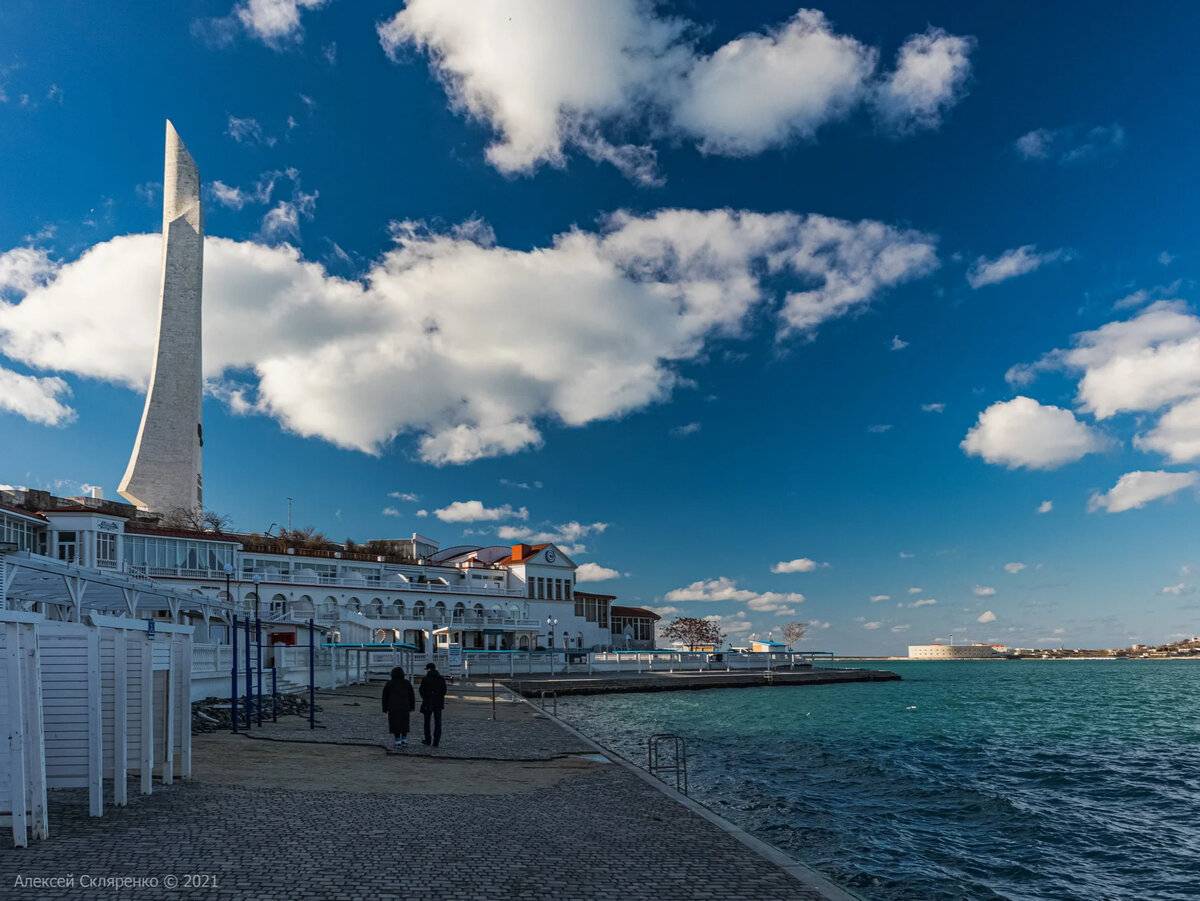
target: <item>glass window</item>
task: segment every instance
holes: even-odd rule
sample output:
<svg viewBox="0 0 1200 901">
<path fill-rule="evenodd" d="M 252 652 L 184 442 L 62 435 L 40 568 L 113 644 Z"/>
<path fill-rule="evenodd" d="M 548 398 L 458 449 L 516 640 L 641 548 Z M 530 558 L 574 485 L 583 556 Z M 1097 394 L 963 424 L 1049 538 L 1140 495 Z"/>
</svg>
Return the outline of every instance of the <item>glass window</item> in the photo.
<svg viewBox="0 0 1200 901">
<path fill-rule="evenodd" d="M 98 567 L 112 568 L 116 566 L 117 552 L 117 540 L 116 535 L 108 532 L 98 532 L 96 536 L 96 563 Z"/>
<path fill-rule="evenodd" d="M 574 604 L 574 612 L 577 617 L 583 617 L 585 614 L 585 603 L 583 599 L 577 596 L 575 597 Z"/>
</svg>

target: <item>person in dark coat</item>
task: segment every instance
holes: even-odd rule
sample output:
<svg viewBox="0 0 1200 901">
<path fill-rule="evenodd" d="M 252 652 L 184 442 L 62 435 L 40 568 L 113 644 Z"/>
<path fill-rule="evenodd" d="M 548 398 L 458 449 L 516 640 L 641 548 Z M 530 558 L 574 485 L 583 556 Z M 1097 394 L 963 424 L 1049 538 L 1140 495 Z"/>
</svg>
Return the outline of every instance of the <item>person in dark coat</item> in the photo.
<svg viewBox="0 0 1200 901">
<path fill-rule="evenodd" d="M 389 729 L 394 738 L 394 750 L 399 750 L 405 746 L 409 729 L 410 712 L 415 709 L 415 697 L 412 684 L 405 676 L 404 668 L 396 667 L 392 669 L 390 681 L 385 684 L 382 693 L 382 710 L 388 717 Z"/>
<path fill-rule="evenodd" d="M 426 672 L 419 689 L 422 700 L 421 709 L 424 719 L 424 745 L 439 746 L 442 730 L 442 715 L 445 705 L 445 698 L 447 687 L 445 678 L 439 673 L 434 663 L 427 663 Z M 431 735 L 431 719 L 433 727 Z"/>
</svg>

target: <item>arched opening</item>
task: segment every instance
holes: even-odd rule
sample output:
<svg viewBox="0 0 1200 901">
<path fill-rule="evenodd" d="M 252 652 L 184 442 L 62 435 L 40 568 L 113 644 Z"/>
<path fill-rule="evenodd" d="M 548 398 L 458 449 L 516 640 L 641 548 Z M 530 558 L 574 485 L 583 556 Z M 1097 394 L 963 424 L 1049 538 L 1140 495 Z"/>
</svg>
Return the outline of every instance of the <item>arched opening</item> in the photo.
<svg viewBox="0 0 1200 901">
<path fill-rule="evenodd" d="M 373 617 L 381 618 L 383 614 L 383 601 L 379 598 L 373 598 L 369 604 L 369 615 Z"/>
<path fill-rule="evenodd" d="M 460 623 L 465 620 L 465 612 L 466 608 L 464 602 L 459 602 L 455 604 L 453 612 L 454 621 Z"/>
<path fill-rule="evenodd" d="M 444 623 L 446 618 L 446 610 L 445 603 L 439 600 L 435 604 L 432 611 L 433 615 L 432 619 L 436 622 Z"/>
<path fill-rule="evenodd" d="M 414 604 L 413 611 L 413 615 L 414 619 L 424 619 L 426 612 L 425 602 L 419 601 Z"/>
<path fill-rule="evenodd" d="M 528 635 L 522 635 L 519 639 L 518 648 L 521 650 L 529 650 L 529 646 L 530 644 Z"/>
<path fill-rule="evenodd" d="M 396 600 L 393 604 L 393 616 L 398 619 L 404 619 L 406 616 L 406 610 L 404 602 L 401 600 Z"/>
<path fill-rule="evenodd" d="M 288 611 L 288 604 L 286 596 L 280 593 L 276 593 L 271 599 L 269 609 L 272 616 L 284 616 Z M 309 613 L 306 615 L 311 615 L 311 599 L 308 603 Z M 297 609 L 297 615 L 302 615 Z"/>
<path fill-rule="evenodd" d="M 338 611 L 336 598 L 332 596 L 327 596 L 322 603 L 321 608 L 321 614 L 323 618 L 330 620 L 336 620 Z M 307 596 L 301 599 L 304 600 Z"/>
</svg>

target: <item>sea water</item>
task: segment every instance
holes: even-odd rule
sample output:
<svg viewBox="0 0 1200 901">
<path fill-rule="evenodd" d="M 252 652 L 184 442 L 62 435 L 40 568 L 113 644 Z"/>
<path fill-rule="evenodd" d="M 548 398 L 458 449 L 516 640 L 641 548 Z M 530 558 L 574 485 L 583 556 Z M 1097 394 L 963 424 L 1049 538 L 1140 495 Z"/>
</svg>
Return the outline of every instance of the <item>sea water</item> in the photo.
<svg viewBox="0 0 1200 901">
<path fill-rule="evenodd" d="M 649 734 L 672 732 L 687 738 L 691 795 L 739 825 L 869 898 L 1128 898 L 1151 899 L 1200 898 L 1200 661 L 899 661 L 882 664 L 904 677 L 898 682 L 674 692 L 562 699 L 560 713 L 587 734 L 644 766 Z"/>
</svg>

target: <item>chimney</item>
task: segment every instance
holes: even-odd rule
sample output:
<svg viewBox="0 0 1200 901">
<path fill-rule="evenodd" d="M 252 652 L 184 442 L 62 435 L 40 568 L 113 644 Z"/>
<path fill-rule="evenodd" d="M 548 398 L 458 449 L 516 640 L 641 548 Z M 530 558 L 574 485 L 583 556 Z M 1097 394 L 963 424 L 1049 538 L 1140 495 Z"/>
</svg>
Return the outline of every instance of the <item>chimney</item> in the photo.
<svg viewBox="0 0 1200 901">
<path fill-rule="evenodd" d="M 531 547 L 526 544 L 522 543 L 513 545 L 511 555 L 513 562 L 520 562 L 530 555 Z"/>
</svg>

